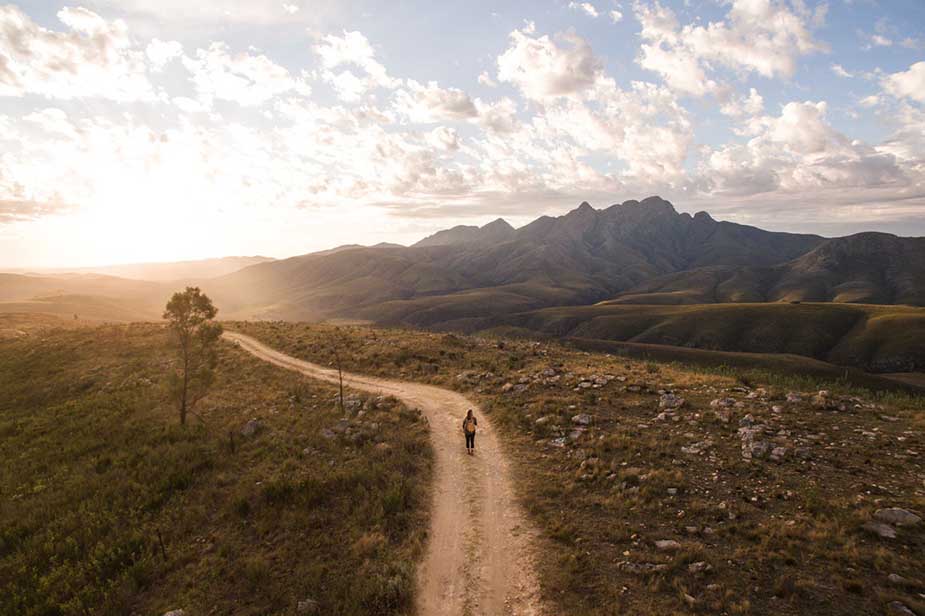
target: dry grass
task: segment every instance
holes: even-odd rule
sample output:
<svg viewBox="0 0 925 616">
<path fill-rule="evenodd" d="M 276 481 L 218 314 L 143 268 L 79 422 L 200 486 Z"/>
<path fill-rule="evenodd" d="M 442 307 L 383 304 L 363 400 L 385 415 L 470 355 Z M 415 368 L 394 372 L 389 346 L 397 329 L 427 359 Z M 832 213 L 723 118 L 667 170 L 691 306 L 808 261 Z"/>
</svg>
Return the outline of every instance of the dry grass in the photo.
<svg viewBox="0 0 925 616">
<path fill-rule="evenodd" d="M 332 363 L 331 347 L 338 345 L 346 370 L 434 382 L 475 396 L 503 431 L 515 467 L 521 499 L 543 533 L 541 579 L 544 595 L 565 614 L 768 614 L 882 614 L 888 601 L 899 600 L 920 614 L 925 612 L 921 555 L 925 546 L 925 524 L 897 529 L 896 539 L 882 539 L 861 528 L 878 508 L 903 507 L 924 515 L 925 400 L 898 394 L 876 394 L 835 384 L 828 400 L 835 409 L 815 408 L 811 397 L 827 383 L 760 373 L 708 373 L 688 367 L 584 353 L 552 344 L 360 327 L 279 323 L 239 323 L 229 325 L 291 354 L 324 364 Z M 787 449 L 781 460 L 743 458 L 742 427 L 761 428 L 756 440 Z M 684 406 L 659 417 L 663 391 L 685 399 Z M 585 432 L 574 433 L 573 416 L 584 413 L 593 417 Z M 601 386 L 578 387 L 583 380 L 606 375 Z M 713 400 L 731 398 L 728 408 L 710 407 Z M 802 394 L 799 401 L 787 401 L 790 392 Z M 661 540 L 677 541 L 660 549 Z M 890 582 L 890 573 L 905 580 Z"/>
<path fill-rule="evenodd" d="M 166 406 L 162 383 L 171 358 L 163 328 L 155 324 L 70 329 L 40 329 L 0 343 L 0 517 L 0 615 L 157 614 L 183 607 L 187 614 L 296 614 L 297 602 L 312 599 L 325 614 L 409 614 L 413 603 L 414 565 L 422 554 L 431 468 L 426 422 L 394 400 L 357 399 L 355 410 L 344 424 L 333 400 L 337 390 L 270 366 L 229 345 L 222 346 L 217 382 L 187 429 L 179 428 L 175 410 Z M 253 418 L 260 428 L 249 437 L 241 429 Z M 336 431 L 331 439 L 321 434 L 324 428 Z"/>
</svg>

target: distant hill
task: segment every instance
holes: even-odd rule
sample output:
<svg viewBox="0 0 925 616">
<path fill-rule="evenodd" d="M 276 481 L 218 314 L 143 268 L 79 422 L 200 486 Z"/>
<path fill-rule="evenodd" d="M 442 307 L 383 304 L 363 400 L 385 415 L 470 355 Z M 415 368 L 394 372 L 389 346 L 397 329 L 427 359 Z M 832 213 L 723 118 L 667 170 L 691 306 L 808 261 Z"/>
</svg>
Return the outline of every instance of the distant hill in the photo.
<svg viewBox="0 0 925 616">
<path fill-rule="evenodd" d="M 484 242 L 503 242 L 514 238 L 516 232 L 514 228 L 503 219 L 500 218 L 481 227 L 460 225 L 447 230 L 440 231 L 414 244 L 418 247 L 451 245 Z"/>
<path fill-rule="evenodd" d="M 157 262 L 75 268 L 59 268 L 34 271 L 16 270 L 15 273 L 49 276 L 57 276 L 70 273 L 89 274 L 99 274 L 139 280 L 160 281 L 211 278 L 228 274 L 254 264 L 273 261 L 271 257 L 257 256 L 231 256 L 218 258 L 172 262 Z"/>
<path fill-rule="evenodd" d="M 905 238 L 882 233 L 862 233 L 828 240 L 796 259 L 770 267 L 749 267 L 743 268 L 723 266 L 685 270 L 656 278 L 617 296 L 611 303 L 634 304 L 691 304 L 725 302 L 821 301 L 855 303 L 925 305 L 925 238 Z"/>
<path fill-rule="evenodd" d="M 585 203 L 562 217 L 542 217 L 516 231 L 501 219 L 482 227 L 458 227 L 435 234 L 410 247 L 352 247 L 252 266 L 211 283 L 226 313 L 244 318 L 312 319 L 343 316 L 431 327 L 454 327 L 468 320 L 557 305 L 588 304 L 609 299 L 661 275 L 706 266 L 768 266 L 803 255 L 825 241 L 819 236 L 769 232 L 752 227 L 716 221 L 706 214 L 680 214 L 666 200 L 654 197 L 597 210 Z"/>
<path fill-rule="evenodd" d="M 491 329 L 497 332 L 663 345 L 707 350 L 770 354 L 786 353 L 810 357 L 834 364 L 856 366 L 872 372 L 896 372 L 925 371 L 925 308 L 836 303 L 729 303 L 671 306 L 598 304 L 593 306 L 548 308 L 482 321 L 475 329 Z"/>
</svg>

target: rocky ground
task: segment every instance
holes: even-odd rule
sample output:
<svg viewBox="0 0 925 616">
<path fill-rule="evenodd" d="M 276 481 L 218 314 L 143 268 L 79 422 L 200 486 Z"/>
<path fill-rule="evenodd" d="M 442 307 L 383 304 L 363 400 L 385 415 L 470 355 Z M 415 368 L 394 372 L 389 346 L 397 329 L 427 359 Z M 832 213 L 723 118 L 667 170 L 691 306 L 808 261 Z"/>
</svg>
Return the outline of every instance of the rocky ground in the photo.
<svg viewBox="0 0 925 616">
<path fill-rule="evenodd" d="M 544 594 L 568 614 L 652 613 L 803 614 L 864 613 L 925 614 L 925 576 L 921 565 L 925 539 L 925 470 L 925 403 L 920 399 L 845 389 L 837 384 L 753 374 L 720 375 L 674 366 L 585 353 L 552 344 L 440 335 L 393 330 L 281 324 L 250 324 L 243 330 L 296 355 L 325 363 L 334 344 L 348 369 L 441 383 L 475 396 L 504 432 L 515 461 L 521 499 L 545 535 L 546 548 L 540 576 Z"/>
</svg>

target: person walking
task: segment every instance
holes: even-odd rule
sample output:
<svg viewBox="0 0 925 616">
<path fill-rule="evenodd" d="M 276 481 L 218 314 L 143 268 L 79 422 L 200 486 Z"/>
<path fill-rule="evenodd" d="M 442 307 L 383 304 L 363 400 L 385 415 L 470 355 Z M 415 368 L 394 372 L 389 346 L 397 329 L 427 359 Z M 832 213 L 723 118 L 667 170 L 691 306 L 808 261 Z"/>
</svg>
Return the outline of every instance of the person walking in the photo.
<svg viewBox="0 0 925 616">
<path fill-rule="evenodd" d="M 473 413 L 472 409 L 469 409 L 462 425 L 466 441 L 466 445 L 467 453 L 471 455 L 474 453 L 475 444 L 474 446 L 477 424 L 477 420 Z"/>
</svg>

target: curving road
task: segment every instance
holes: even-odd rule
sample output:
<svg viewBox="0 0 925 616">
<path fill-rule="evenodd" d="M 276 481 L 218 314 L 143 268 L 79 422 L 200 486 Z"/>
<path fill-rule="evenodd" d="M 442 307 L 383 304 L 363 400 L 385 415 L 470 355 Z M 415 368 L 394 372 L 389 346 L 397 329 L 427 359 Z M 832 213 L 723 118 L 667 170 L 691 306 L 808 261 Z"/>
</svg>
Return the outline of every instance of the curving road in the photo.
<svg viewBox="0 0 925 616">
<path fill-rule="evenodd" d="M 534 536 L 514 496 L 509 468 L 490 422 L 473 403 L 458 393 L 435 386 L 343 373 L 344 384 L 354 389 L 395 396 L 411 407 L 421 409 L 429 421 L 431 438 L 436 458 L 434 499 L 426 554 L 419 568 L 417 613 L 422 616 L 443 615 L 486 616 L 543 614 L 533 562 L 532 540 Z M 261 359 L 316 379 L 337 384 L 337 371 L 280 353 L 252 338 L 236 332 L 225 332 L 224 337 Z M 476 456 L 467 456 L 460 424 L 469 407 L 475 411 L 479 420 Z"/>
</svg>

